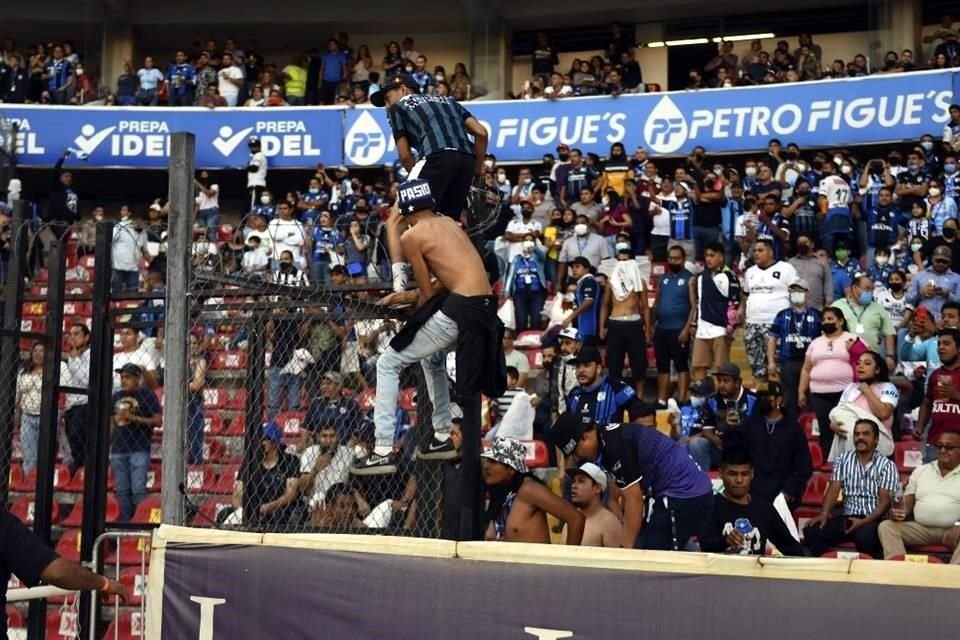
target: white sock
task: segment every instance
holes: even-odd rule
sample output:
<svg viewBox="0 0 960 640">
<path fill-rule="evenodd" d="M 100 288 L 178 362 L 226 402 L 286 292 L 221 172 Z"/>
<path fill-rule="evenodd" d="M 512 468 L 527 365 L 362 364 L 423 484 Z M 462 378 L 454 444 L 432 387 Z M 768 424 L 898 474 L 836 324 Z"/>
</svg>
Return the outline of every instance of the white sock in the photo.
<svg viewBox="0 0 960 640">
<path fill-rule="evenodd" d="M 409 279 L 407 263 L 392 263 L 391 267 L 393 286 L 393 290 L 396 292 L 404 291 L 406 289 Z"/>
<path fill-rule="evenodd" d="M 437 441 L 442 442 L 446 442 L 450 437 L 449 433 L 434 432 L 434 437 Z"/>
<path fill-rule="evenodd" d="M 386 456 L 392 452 L 392 446 L 374 446 L 374 454 L 381 456 Z"/>
</svg>

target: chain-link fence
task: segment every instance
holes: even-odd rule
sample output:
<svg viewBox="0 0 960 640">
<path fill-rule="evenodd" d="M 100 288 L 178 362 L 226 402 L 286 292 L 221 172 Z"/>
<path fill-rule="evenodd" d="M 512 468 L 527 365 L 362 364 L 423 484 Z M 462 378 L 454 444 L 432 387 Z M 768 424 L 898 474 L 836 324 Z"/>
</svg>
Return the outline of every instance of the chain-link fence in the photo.
<svg viewBox="0 0 960 640">
<path fill-rule="evenodd" d="M 376 302 L 391 289 L 381 277 L 387 265 L 380 264 L 380 219 L 334 221 L 325 213 L 306 226 L 284 210 L 271 222 L 249 215 L 234 228 L 194 226 L 190 254 L 188 354 L 182 377 L 187 407 L 184 431 L 186 520 L 194 526 L 283 531 L 372 532 L 439 536 L 442 529 L 442 487 L 446 464 L 417 461 L 414 452 L 430 421 L 419 398 L 420 367 L 413 367 L 401 376 L 398 403 L 388 411 L 400 460 L 395 474 L 356 476 L 350 469 L 373 450 L 377 360 L 401 325 L 396 315 Z"/>
</svg>

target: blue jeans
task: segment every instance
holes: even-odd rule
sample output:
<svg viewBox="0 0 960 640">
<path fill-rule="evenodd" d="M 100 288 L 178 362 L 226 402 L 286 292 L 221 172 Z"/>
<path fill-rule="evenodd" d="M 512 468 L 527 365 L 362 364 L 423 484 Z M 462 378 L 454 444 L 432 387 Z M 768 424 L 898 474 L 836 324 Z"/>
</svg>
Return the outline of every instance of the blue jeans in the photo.
<svg viewBox="0 0 960 640">
<path fill-rule="evenodd" d="M 408 346 L 399 352 L 390 347 L 377 360 L 377 383 L 374 413 L 375 433 L 375 443 L 377 447 L 393 447 L 397 419 L 396 410 L 399 393 L 400 375 L 406 367 L 419 362 L 424 371 L 427 390 L 433 405 L 433 428 L 436 433 L 449 433 L 452 419 L 449 392 L 445 367 L 446 351 L 455 345 L 458 335 L 457 323 L 441 311 L 437 312 L 424 323 Z"/>
<path fill-rule="evenodd" d="M 711 468 L 719 466 L 720 460 L 720 451 L 714 444 L 704 437 L 693 437 L 686 445 L 690 456 L 706 474 Z"/>
<path fill-rule="evenodd" d="M 185 93 L 181 96 L 171 92 L 168 99 L 168 103 L 170 107 L 185 106 L 193 106 L 193 96 L 189 93 Z"/>
<path fill-rule="evenodd" d="M 211 240 L 215 240 L 217 233 L 219 217 L 219 208 L 202 209 L 198 211 L 198 222 L 207 227 L 209 236 Z"/>
<path fill-rule="evenodd" d="M 22 413 L 20 427 L 21 449 L 23 462 L 22 464 L 24 473 L 27 474 L 36 467 L 38 455 L 38 448 L 40 424 L 40 416 Z"/>
<path fill-rule="evenodd" d="M 204 426 L 204 417 L 202 409 L 202 397 L 193 397 L 188 404 L 187 439 L 187 460 L 188 464 L 201 464 L 203 460 Z"/>
<path fill-rule="evenodd" d="M 311 264 L 311 269 L 312 283 L 316 286 L 326 285 L 329 280 L 329 275 L 330 263 L 327 261 L 317 261 L 315 258 Z"/>
<path fill-rule="evenodd" d="M 114 475 L 116 495 L 121 509 L 121 521 L 129 521 L 133 516 L 136 510 L 136 506 L 147 497 L 147 474 L 150 467 L 150 451 L 140 451 L 127 453 L 113 453 L 109 456 Z"/>
<path fill-rule="evenodd" d="M 693 236 L 695 248 L 695 259 L 700 260 L 704 259 L 704 254 L 705 248 L 709 243 L 716 242 L 720 239 L 720 232 L 718 228 L 714 227 L 693 226 Z"/>
<path fill-rule="evenodd" d="M 112 269 L 111 292 L 115 293 L 127 290 L 138 290 L 140 275 L 139 271 L 127 271 Z"/>
<path fill-rule="evenodd" d="M 513 299 L 515 307 L 516 327 L 517 333 L 525 331 L 529 329 L 540 329 L 542 325 L 541 318 L 541 312 L 544 306 L 546 297 L 545 291 L 542 288 L 535 291 L 525 290 L 518 290 L 514 292 Z"/>
<path fill-rule="evenodd" d="M 145 106 L 158 106 L 158 95 L 156 89 L 140 89 L 137 94 L 138 104 Z"/>
<path fill-rule="evenodd" d="M 300 405 L 300 396 L 301 376 L 293 374 L 283 374 L 279 367 L 273 367 L 268 370 L 268 416 L 272 420 L 280 410 L 284 410 L 280 402 L 282 389 L 286 389 L 286 410 L 297 411 Z"/>
</svg>

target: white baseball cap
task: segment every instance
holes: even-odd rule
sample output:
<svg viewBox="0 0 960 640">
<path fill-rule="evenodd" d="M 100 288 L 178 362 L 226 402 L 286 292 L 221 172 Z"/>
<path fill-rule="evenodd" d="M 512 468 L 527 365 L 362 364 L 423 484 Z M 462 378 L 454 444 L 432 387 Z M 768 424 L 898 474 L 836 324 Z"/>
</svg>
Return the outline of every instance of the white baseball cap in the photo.
<svg viewBox="0 0 960 640">
<path fill-rule="evenodd" d="M 591 462 L 587 462 L 582 464 L 579 468 L 568 469 L 566 473 L 572 478 L 581 473 L 586 475 L 599 485 L 602 490 L 606 491 L 608 484 L 607 474 L 597 465 Z"/>
</svg>

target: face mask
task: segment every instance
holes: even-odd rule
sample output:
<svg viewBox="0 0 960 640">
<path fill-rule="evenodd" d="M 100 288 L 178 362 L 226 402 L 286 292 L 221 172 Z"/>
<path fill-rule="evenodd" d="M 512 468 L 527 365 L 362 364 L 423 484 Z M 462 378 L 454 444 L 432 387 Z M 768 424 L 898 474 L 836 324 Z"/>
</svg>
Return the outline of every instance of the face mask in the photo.
<svg viewBox="0 0 960 640">
<path fill-rule="evenodd" d="M 522 244 L 522 248 L 525 253 L 530 253 L 533 251 L 535 244 L 533 241 L 524 241 Z"/>
<path fill-rule="evenodd" d="M 889 257 L 885 256 L 877 256 L 875 259 L 876 264 L 881 267 L 883 267 L 887 265 L 889 261 Z"/>
<path fill-rule="evenodd" d="M 533 212 L 533 210 L 528 208 L 525 208 L 521 210 L 521 214 L 523 218 L 528 218 L 532 216 Z"/>
<path fill-rule="evenodd" d="M 864 291 L 859 294 L 858 300 L 861 306 L 865 306 L 869 304 L 873 301 L 873 293 L 868 291 Z"/>
<path fill-rule="evenodd" d="M 630 243 L 616 243 L 615 248 L 616 252 L 619 253 L 625 251 L 629 252 L 631 248 Z"/>
<path fill-rule="evenodd" d="M 749 166 L 745 168 L 745 173 L 748 177 L 752 177 L 756 176 L 757 172 L 757 168 L 754 166 Z"/>
<path fill-rule="evenodd" d="M 844 261 L 848 258 L 849 254 L 847 250 L 838 250 L 835 252 L 835 256 L 838 261 Z"/>
<path fill-rule="evenodd" d="M 435 76 L 437 82 L 441 82 L 444 81 L 445 76 L 441 73 L 437 73 Z"/>
<path fill-rule="evenodd" d="M 668 265 L 668 267 L 671 272 L 675 274 L 680 272 L 683 268 L 683 264 L 674 264 L 672 263 Z"/>
<path fill-rule="evenodd" d="M 532 181 L 533 180 L 529 177 L 523 177 L 521 181 L 523 185 L 527 185 L 531 183 Z"/>
<path fill-rule="evenodd" d="M 805 306 L 807 294 L 801 291 L 794 291 L 789 294 L 791 304 L 798 307 Z"/>
<path fill-rule="evenodd" d="M 904 284 L 899 282 L 893 283 L 895 282 L 891 282 L 888 287 L 894 292 L 899 292 L 903 290 L 904 286 Z"/>
<path fill-rule="evenodd" d="M 833 160 L 834 164 L 838 166 L 843 164 L 843 157 L 840 155 L 834 155 Z"/>
<path fill-rule="evenodd" d="M 844 164 L 841 168 L 841 173 L 845 174 L 843 175 L 851 175 L 853 170 L 851 165 Z"/>
<path fill-rule="evenodd" d="M 271 200 L 272 199 L 268 196 L 261 196 L 260 201 L 263 205 L 269 205 Z"/>
<path fill-rule="evenodd" d="M 929 141 L 923 141 L 920 146 L 926 151 L 928 152 L 932 150 L 934 146 L 933 142 Z"/>
<path fill-rule="evenodd" d="M 907 168 L 911 171 L 916 171 L 919 169 L 919 165 L 916 163 L 909 163 Z"/>
<path fill-rule="evenodd" d="M 563 296 L 563 301 L 566 302 L 571 302 L 571 304 L 574 300 L 574 294 L 572 293 L 565 293 Z"/>
<path fill-rule="evenodd" d="M 601 200 L 601 204 L 606 208 L 609 204 L 609 197 L 606 195 L 604 195 Z"/>
<path fill-rule="evenodd" d="M 312 187 L 308 190 L 310 194 L 317 194 L 321 191 L 319 190 L 321 189 Z"/>
<path fill-rule="evenodd" d="M 771 412 L 773 407 L 772 402 L 766 398 L 762 398 L 757 401 L 757 409 L 761 415 L 765 415 Z"/>
<path fill-rule="evenodd" d="M 829 335 L 835 332 L 838 326 L 834 323 L 822 323 L 822 329 L 824 334 Z"/>
<path fill-rule="evenodd" d="M 944 227 L 942 231 L 944 238 L 951 239 L 955 237 L 957 233 L 956 229 L 949 227 Z"/>
<path fill-rule="evenodd" d="M 722 175 L 724 170 L 723 166 L 718 165 L 714 167 L 713 168 L 713 172 L 718 175 Z"/>
<path fill-rule="evenodd" d="M 691 396 L 690 401 L 691 407 L 695 408 L 699 408 L 703 406 L 706 401 L 706 397 L 699 397 Z"/>
<path fill-rule="evenodd" d="M 581 223 L 574 226 L 574 231 L 576 235 L 581 236 L 587 235 L 588 231 L 588 225 Z"/>
<path fill-rule="evenodd" d="M 411 73 L 414 71 L 414 67 L 410 66 L 408 66 L 404 68 L 407 73 Z"/>
<path fill-rule="evenodd" d="M 810 245 L 804 243 L 797 246 L 797 252 L 802 255 L 808 255 L 810 252 Z"/>
<path fill-rule="evenodd" d="M 565 153 L 560 153 L 559 152 L 558 157 L 560 161 L 567 161 L 569 157 L 569 154 Z"/>
<path fill-rule="evenodd" d="M 484 163 L 484 167 L 487 169 L 491 169 L 493 168 L 494 164 L 493 160 L 485 160 Z"/>
<path fill-rule="evenodd" d="M 506 175 L 501 173 L 497 175 L 497 181 L 500 183 L 505 183 L 506 181 Z"/>
<path fill-rule="evenodd" d="M 922 248 L 922 244 L 918 243 L 912 243 L 910 246 L 911 251 L 914 252 L 919 252 Z"/>
<path fill-rule="evenodd" d="M 896 157 L 888 157 L 887 162 L 890 166 L 899 166 L 900 162 L 900 158 Z"/>
<path fill-rule="evenodd" d="M 936 197 L 940 196 L 941 192 L 939 188 L 936 187 L 932 187 L 928 189 L 928 195 L 932 197 Z"/>
<path fill-rule="evenodd" d="M 944 165 L 944 172 L 948 174 L 953 174 L 956 170 L 956 164 L 950 163 L 948 163 Z"/>
</svg>

